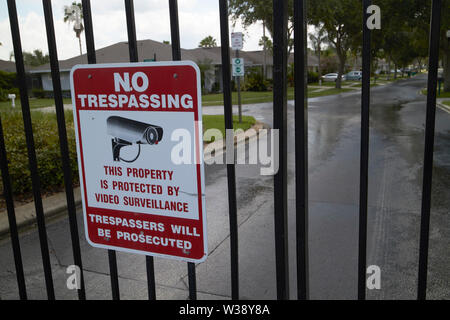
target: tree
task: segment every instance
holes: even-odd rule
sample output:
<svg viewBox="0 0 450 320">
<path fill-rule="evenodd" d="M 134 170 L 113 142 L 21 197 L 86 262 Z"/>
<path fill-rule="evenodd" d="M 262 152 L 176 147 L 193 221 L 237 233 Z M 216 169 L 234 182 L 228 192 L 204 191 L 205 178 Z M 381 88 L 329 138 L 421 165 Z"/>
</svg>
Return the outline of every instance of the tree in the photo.
<svg viewBox="0 0 450 320">
<path fill-rule="evenodd" d="M 44 64 L 49 63 L 50 59 L 48 54 L 44 55 L 40 49 L 37 49 L 32 52 L 23 52 L 23 60 L 25 65 L 30 66 L 39 66 Z"/>
<path fill-rule="evenodd" d="M 217 47 L 217 44 L 216 39 L 215 39 L 210 35 L 201 40 L 198 46 L 199 47 L 204 48 L 208 48 Z"/>
<path fill-rule="evenodd" d="M 264 81 L 267 77 L 267 51 L 272 57 L 273 55 L 273 44 L 272 42 L 267 36 L 263 35 L 260 39 L 258 43 L 258 45 L 263 47 L 263 75 Z"/>
<path fill-rule="evenodd" d="M 382 20 L 382 29 L 377 38 L 377 33 L 373 33 L 374 39 L 372 46 L 379 44 L 389 62 L 392 60 L 395 64 L 395 70 L 403 65 L 407 65 L 415 60 L 421 65 L 428 55 L 431 5 L 431 1 L 417 0 L 378 0 L 377 3 L 383 11 L 390 14 L 384 14 Z M 445 35 L 446 30 L 450 29 L 450 0 L 443 0 L 442 5 L 441 17 L 440 48 L 441 59 L 444 69 L 444 91 L 450 91 L 450 44 Z"/>
<path fill-rule="evenodd" d="M 84 27 L 82 23 L 83 16 L 82 11 L 82 4 L 80 3 L 73 2 L 71 6 L 65 6 L 64 9 L 64 22 L 72 23 L 73 21 L 74 25 L 73 29 L 79 41 L 80 55 L 82 55 L 82 50 L 81 35 L 82 31 L 83 33 Z"/>
<path fill-rule="evenodd" d="M 450 0 L 443 0 L 442 3 L 441 19 L 440 40 L 440 55 L 442 63 L 443 70 L 444 84 L 444 92 L 450 92 L 450 39 L 446 36 L 447 30 L 450 30 Z M 423 45 L 428 47 L 429 35 L 428 37 L 429 28 L 431 7 L 430 2 L 426 1 L 419 6 L 420 14 L 416 20 L 415 23 L 417 30 L 427 30 L 426 36 L 422 36 Z"/>
<path fill-rule="evenodd" d="M 258 44 L 260 46 L 265 47 L 266 50 L 272 55 L 273 55 L 273 44 L 271 40 L 266 36 L 262 36 L 259 41 Z"/>
<path fill-rule="evenodd" d="M 201 88 L 203 93 L 206 93 L 206 79 L 209 73 L 213 72 L 214 71 L 214 67 L 211 59 L 206 58 L 202 60 L 200 60 L 196 62 L 199 68 L 201 77 Z"/>
<path fill-rule="evenodd" d="M 361 20 L 362 8 L 361 1 L 347 0 L 318 0 L 310 2 L 309 8 L 310 22 L 316 26 L 322 25 L 326 32 L 328 41 L 334 48 L 339 61 L 338 73 L 338 77 L 336 81 L 336 88 L 341 88 L 341 77 L 344 73 L 348 54 L 350 49 L 355 47 L 356 42 L 355 40 L 361 32 Z"/>
<path fill-rule="evenodd" d="M 321 74 L 322 76 L 321 69 L 321 58 L 322 44 L 326 42 L 327 40 L 326 32 L 322 25 L 320 25 L 315 27 L 315 33 L 309 35 L 309 39 L 311 40 L 313 47 L 314 50 L 318 58 L 318 78 L 321 79 Z"/>
<path fill-rule="evenodd" d="M 269 32 L 271 38 L 273 39 L 273 4 L 271 0 L 229 0 L 229 13 L 234 25 L 239 19 L 245 28 L 261 20 Z M 288 3 L 288 28 L 287 32 L 288 44 L 288 53 L 290 53 L 293 47 L 293 38 L 292 40 L 293 32 L 293 1 L 291 0 Z"/>
</svg>

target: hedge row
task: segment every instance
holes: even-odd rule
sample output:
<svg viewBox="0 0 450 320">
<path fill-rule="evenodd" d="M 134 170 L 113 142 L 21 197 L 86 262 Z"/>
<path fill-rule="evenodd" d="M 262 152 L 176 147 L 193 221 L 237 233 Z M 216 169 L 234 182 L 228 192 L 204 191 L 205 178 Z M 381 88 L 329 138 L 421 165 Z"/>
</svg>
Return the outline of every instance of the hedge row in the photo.
<svg viewBox="0 0 450 320">
<path fill-rule="evenodd" d="M 42 192 L 47 192 L 60 190 L 64 186 L 59 139 L 57 126 L 56 115 L 53 113 L 32 112 L 32 123 L 37 160 Z M 15 112 L 2 112 L 2 122 L 6 147 L 12 186 L 14 194 L 22 194 L 32 192 L 31 176 L 28 165 L 28 156 L 23 124 L 22 113 L 17 111 Z M 65 112 L 69 148 L 70 162 L 74 184 L 77 184 L 79 179 L 78 172 L 76 151 L 75 136 L 73 125 L 73 116 L 71 112 Z M 0 185 L 0 190 L 4 186 Z"/>
<path fill-rule="evenodd" d="M 8 72 L 7 72 L 0 70 L 0 102 L 3 101 L 7 101 L 8 99 L 8 94 L 16 94 L 18 97 L 18 88 L 16 88 L 16 73 Z"/>
</svg>

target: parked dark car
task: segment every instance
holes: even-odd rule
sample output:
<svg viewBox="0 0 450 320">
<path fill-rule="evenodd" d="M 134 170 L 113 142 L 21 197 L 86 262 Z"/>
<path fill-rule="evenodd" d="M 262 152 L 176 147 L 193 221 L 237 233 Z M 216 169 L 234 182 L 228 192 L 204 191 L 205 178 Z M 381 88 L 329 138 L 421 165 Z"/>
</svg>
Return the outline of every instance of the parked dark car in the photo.
<svg viewBox="0 0 450 320">
<path fill-rule="evenodd" d="M 343 76 L 344 78 L 344 80 L 348 80 L 353 81 L 357 80 L 358 81 L 362 79 L 362 71 L 351 71 L 349 72 Z"/>
</svg>

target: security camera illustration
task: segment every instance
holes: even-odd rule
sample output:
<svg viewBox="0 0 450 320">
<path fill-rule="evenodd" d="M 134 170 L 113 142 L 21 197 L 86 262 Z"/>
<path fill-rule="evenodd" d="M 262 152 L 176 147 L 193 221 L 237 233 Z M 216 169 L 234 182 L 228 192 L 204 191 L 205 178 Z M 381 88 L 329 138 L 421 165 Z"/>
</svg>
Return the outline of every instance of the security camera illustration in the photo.
<svg viewBox="0 0 450 320">
<path fill-rule="evenodd" d="M 110 116 L 107 120 L 107 133 L 115 138 L 112 139 L 112 145 L 113 161 L 121 161 L 130 163 L 136 161 L 140 155 L 142 144 L 157 145 L 161 140 L 163 136 L 163 130 L 161 127 L 118 116 Z M 133 144 L 137 144 L 139 148 L 137 156 L 131 160 L 127 160 L 120 157 L 120 151 L 122 147 L 133 145 Z"/>
</svg>

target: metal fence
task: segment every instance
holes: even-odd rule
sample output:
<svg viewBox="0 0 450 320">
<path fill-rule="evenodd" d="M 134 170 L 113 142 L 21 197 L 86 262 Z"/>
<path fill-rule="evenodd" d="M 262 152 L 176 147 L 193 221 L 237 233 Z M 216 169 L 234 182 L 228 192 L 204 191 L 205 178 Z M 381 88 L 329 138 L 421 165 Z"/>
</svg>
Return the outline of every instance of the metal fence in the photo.
<svg viewBox="0 0 450 320">
<path fill-rule="evenodd" d="M 287 215 L 287 40 L 288 0 L 273 0 L 274 41 L 273 46 L 273 128 L 279 130 L 279 171 L 274 177 L 274 210 L 277 299 L 289 299 Z M 297 299 L 308 299 L 308 171 L 307 120 L 306 33 L 306 0 L 294 0 L 295 68 L 295 115 L 296 221 Z M 418 283 L 417 299 L 426 299 L 429 231 L 433 153 L 440 21 L 442 0 L 432 0 L 430 32 L 428 86 L 427 97 L 420 240 Z M 38 231 L 48 299 L 55 299 L 49 252 L 35 148 L 33 136 L 27 86 L 15 0 L 7 0 L 14 51 L 31 176 Z M 371 4 L 371 0 L 363 0 L 362 20 L 363 40 L 362 52 L 363 68 L 361 107 L 360 201 L 359 206 L 358 299 L 365 299 L 366 287 L 367 202 L 368 192 L 369 124 L 370 90 L 370 31 L 366 25 L 368 16 L 367 7 Z M 42 0 L 43 4 L 60 145 L 74 262 L 81 270 L 81 287 L 78 291 L 79 300 L 86 299 L 78 229 L 63 107 L 63 101 L 52 11 L 51 0 Z M 0 121 L 0 163 L 6 203 L 20 299 L 27 299 L 27 293 L 7 160 L 2 126 Z M 238 236 L 235 164 L 227 164 L 230 237 L 231 299 L 239 299 L 239 283 Z M 232 112 L 228 12 L 228 0 L 219 0 L 220 18 L 224 111 L 226 129 L 233 129 Z M 88 63 L 95 64 L 96 60 L 90 0 L 82 0 Z M 172 60 L 181 60 L 180 37 L 177 0 L 169 0 L 172 52 Z M 138 62 L 138 57 L 133 0 L 125 0 L 130 62 Z M 116 252 L 108 249 L 112 297 L 117 301 L 120 297 Z M 156 299 L 154 265 L 153 257 L 146 255 L 146 264 L 149 299 Z M 189 288 L 189 299 L 197 299 L 195 263 L 187 263 Z"/>
</svg>

